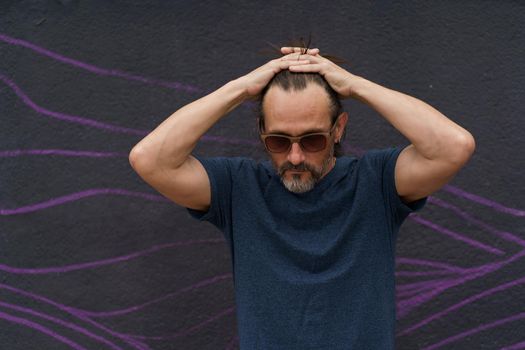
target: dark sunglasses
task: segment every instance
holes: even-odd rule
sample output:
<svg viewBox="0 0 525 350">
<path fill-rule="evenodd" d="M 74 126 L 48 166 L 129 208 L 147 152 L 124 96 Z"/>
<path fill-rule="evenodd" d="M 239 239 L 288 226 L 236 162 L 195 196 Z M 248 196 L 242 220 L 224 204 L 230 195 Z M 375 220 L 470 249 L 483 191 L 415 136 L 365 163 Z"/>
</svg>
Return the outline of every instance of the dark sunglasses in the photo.
<svg viewBox="0 0 525 350">
<path fill-rule="evenodd" d="M 334 130 L 337 124 L 337 121 L 328 132 L 311 133 L 295 137 L 277 134 L 261 134 L 260 136 L 267 150 L 273 153 L 283 153 L 289 151 L 293 143 L 297 142 L 303 151 L 310 152 L 319 152 L 325 149 L 328 143 L 328 139 Z"/>
</svg>

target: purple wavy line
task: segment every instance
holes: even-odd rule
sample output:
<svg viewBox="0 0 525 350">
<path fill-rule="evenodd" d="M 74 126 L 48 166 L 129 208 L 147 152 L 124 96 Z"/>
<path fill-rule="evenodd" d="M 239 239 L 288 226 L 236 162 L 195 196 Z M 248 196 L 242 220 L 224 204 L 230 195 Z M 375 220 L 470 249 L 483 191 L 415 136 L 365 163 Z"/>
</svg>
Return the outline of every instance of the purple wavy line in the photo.
<svg viewBox="0 0 525 350">
<path fill-rule="evenodd" d="M 503 255 L 506 253 L 501 250 L 467 237 L 429 221 L 422 218 L 418 215 L 410 215 L 409 219 L 419 223 L 432 229 L 436 231 L 444 234 L 456 240 L 466 243 L 475 248 L 480 249 L 493 254 L 499 255 Z"/>
<path fill-rule="evenodd" d="M 34 310 L 32 309 L 23 307 L 8 303 L 2 302 L 0 300 L 0 306 L 10 309 L 25 313 L 30 314 L 34 316 L 42 318 L 52 322 L 74 330 L 78 332 L 101 343 L 105 344 L 109 346 L 113 349 L 119 350 L 123 349 L 113 343 L 104 338 L 93 333 L 84 328 L 78 326 L 70 322 L 66 322 L 62 320 Z"/>
<path fill-rule="evenodd" d="M 395 272 L 395 276 L 402 277 L 427 276 L 442 275 L 458 274 L 456 272 L 440 270 L 434 270 L 432 271 L 399 271 Z"/>
<path fill-rule="evenodd" d="M 525 312 L 524 312 L 505 318 L 491 322 L 455 335 L 445 339 L 439 342 L 426 347 L 421 350 L 433 350 L 443 346 L 457 341 L 468 336 L 478 333 L 485 330 L 500 326 L 507 323 L 516 321 L 525 318 Z"/>
<path fill-rule="evenodd" d="M 442 293 L 451 288 L 462 284 L 464 280 L 458 279 L 452 281 L 448 281 L 435 285 L 431 288 L 426 289 L 417 294 L 412 297 L 403 299 L 398 301 L 397 305 L 398 309 L 398 318 L 402 318 L 406 316 L 414 309 L 431 300 L 435 298 Z"/>
<path fill-rule="evenodd" d="M 1 283 L 0 284 L 0 289 L 5 289 L 14 293 L 19 294 L 44 303 L 52 305 L 57 308 L 72 315 L 77 318 L 89 323 L 113 336 L 118 338 L 130 345 L 139 350 L 149 350 L 148 346 L 142 343 L 137 340 L 112 330 L 99 323 L 94 321 L 80 313 L 76 311 L 72 308 L 68 306 L 58 303 L 52 300 L 42 296 L 29 292 Z"/>
<path fill-rule="evenodd" d="M 225 239 L 219 238 L 215 239 L 206 239 L 182 241 L 153 246 L 148 249 L 121 256 L 89 262 L 58 267 L 36 268 L 18 268 L 9 266 L 4 264 L 0 264 L 0 271 L 15 274 L 32 274 L 34 275 L 39 274 L 62 273 L 93 268 L 97 268 L 103 266 L 122 262 L 141 257 L 141 256 L 148 255 L 160 250 L 177 247 L 197 244 L 218 243 L 223 243 Z"/>
<path fill-rule="evenodd" d="M 400 302 L 409 298 L 413 297 L 413 296 L 431 289 L 435 289 L 437 287 L 442 286 L 445 281 L 439 281 L 441 282 L 429 283 L 428 283 L 417 288 L 413 288 L 408 290 L 400 291 L 396 291 L 396 295 L 398 298 L 398 302 Z"/>
<path fill-rule="evenodd" d="M 136 339 L 131 338 L 126 335 L 113 331 L 109 328 L 101 324 L 96 322 L 89 318 L 83 315 L 79 314 L 79 315 L 75 316 L 84 321 L 89 323 L 98 328 L 118 338 L 139 350 L 151 350 L 148 345 Z"/>
<path fill-rule="evenodd" d="M 1 312 L 0 313 L 0 318 L 4 319 L 10 322 L 22 325 L 26 327 L 31 328 L 49 336 L 61 342 L 66 344 L 75 349 L 80 350 L 88 350 L 68 338 L 58 334 L 50 329 L 39 324 L 26 319 L 14 316 Z"/>
<path fill-rule="evenodd" d="M 410 283 L 408 283 L 396 285 L 396 290 L 402 291 L 411 290 L 415 288 L 419 288 L 423 286 L 432 285 L 437 285 L 441 284 L 445 281 L 451 281 L 450 279 L 446 280 L 442 279 L 435 279 L 433 280 L 428 280 Z"/>
<path fill-rule="evenodd" d="M 218 275 L 198 282 L 194 284 L 183 288 L 177 291 L 173 292 L 161 297 L 147 302 L 142 304 L 118 310 L 103 312 L 95 312 L 77 309 L 76 310 L 87 316 L 100 318 L 105 317 L 109 317 L 118 316 L 126 314 L 140 310 L 146 307 L 181 294 L 197 289 L 202 288 L 223 280 L 228 279 L 232 277 L 232 273 L 226 273 L 228 274 Z"/>
<path fill-rule="evenodd" d="M 25 104 L 38 113 L 57 119 L 64 121 L 104 130 L 110 132 L 144 136 L 145 136 L 151 131 L 130 128 L 118 126 L 98 121 L 84 117 L 55 112 L 39 106 L 35 103 L 12 81 L 0 73 L 0 80 L 2 80 L 15 91 Z M 229 137 L 225 137 L 208 135 L 204 135 L 200 139 L 205 142 L 216 142 L 239 145 L 257 145 L 261 143 L 256 140 L 240 139 Z"/>
<path fill-rule="evenodd" d="M 432 288 L 435 288 L 429 286 L 429 287 L 417 289 L 409 291 L 401 292 L 396 293 L 396 301 L 399 302 L 412 298 L 416 295 L 427 291 Z"/>
<path fill-rule="evenodd" d="M 411 283 L 405 287 L 411 287 L 409 288 L 404 288 L 402 289 L 396 288 L 396 294 L 400 296 L 405 296 L 409 294 L 412 294 L 416 292 L 419 292 L 430 289 L 437 287 L 435 286 L 440 286 L 449 281 L 453 280 L 449 278 L 450 279 L 444 279 L 424 281 L 422 282 Z"/>
<path fill-rule="evenodd" d="M 217 314 L 210 317 L 204 321 L 196 325 L 180 331 L 176 333 L 171 335 L 159 336 L 149 336 L 126 334 L 129 336 L 136 339 L 147 340 L 167 340 L 174 339 L 179 337 L 186 336 L 198 330 L 208 324 L 218 319 L 228 315 L 235 311 L 235 306 L 223 310 Z"/>
<path fill-rule="evenodd" d="M 479 204 L 489 207 L 494 210 L 507 214 L 519 217 L 525 217 L 525 210 L 521 210 L 513 208 L 507 207 L 501 204 L 489 199 L 470 193 L 459 188 L 451 185 L 445 185 L 442 190 L 464 198 Z"/>
<path fill-rule="evenodd" d="M 444 316 L 449 313 L 462 307 L 467 304 L 479 299 L 489 296 L 493 294 L 521 284 L 525 283 L 525 276 L 515 280 L 498 286 L 484 291 L 465 299 L 458 303 L 444 310 L 434 314 L 419 322 L 409 327 L 397 335 L 401 336 L 406 335 L 427 324 Z"/>
<path fill-rule="evenodd" d="M 430 300 L 444 291 L 450 288 L 461 285 L 468 282 L 482 277 L 487 274 L 494 272 L 511 263 L 525 256 L 525 250 L 523 250 L 502 261 L 485 265 L 468 270 L 466 270 L 463 276 L 459 278 L 451 280 L 446 280 L 439 284 L 439 283 L 435 285 L 435 289 L 426 293 L 420 294 L 409 300 L 399 301 L 398 306 L 399 311 L 398 314 L 401 319 L 413 309 Z"/>
<path fill-rule="evenodd" d="M 500 349 L 501 350 L 518 350 L 525 349 L 525 341 L 521 341 L 523 342 L 516 343 L 512 345 L 508 346 L 506 346 Z"/>
<path fill-rule="evenodd" d="M 27 149 L 23 150 L 8 150 L 0 151 L 0 157 L 16 157 L 28 155 L 57 155 L 61 156 L 82 157 L 93 157 L 97 158 L 108 157 L 128 157 L 128 153 L 110 152 L 81 151 L 68 150 L 62 149 Z"/>
<path fill-rule="evenodd" d="M 117 69 L 107 69 L 70 58 L 36 45 L 30 42 L 14 38 L 4 34 L 0 33 L 0 40 L 12 45 L 24 47 L 32 50 L 40 54 L 61 62 L 99 75 L 117 77 L 152 85 L 173 89 L 181 90 L 192 93 L 197 93 L 202 92 L 202 89 L 189 85 L 178 82 L 173 82 L 150 78 L 125 72 Z"/>
<path fill-rule="evenodd" d="M 433 197 L 429 197 L 428 202 L 440 207 L 450 210 L 458 216 L 468 222 L 472 223 L 477 226 L 491 233 L 496 235 L 501 238 L 519 245 L 525 248 L 525 240 L 523 240 L 512 233 L 498 230 L 492 226 L 476 218 L 462 210 L 458 207 L 444 200 Z"/>
<path fill-rule="evenodd" d="M 14 91 L 27 106 L 39 113 L 57 119 L 64 121 L 69 122 L 113 132 L 135 135 L 144 136 L 148 133 L 147 131 L 123 127 L 86 118 L 74 115 L 61 113 L 49 110 L 40 106 L 35 103 L 12 81 L 0 73 L 0 80 L 1 80 L 14 90 Z"/>
<path fill-rule="evenodd" d="M 459 273 L 463 272 L 466 269 L 459 267 L 455 266 L 445 263 L 426 260 L 421 259 L 409 258 L 405 258 L 401 257 L 396 259 L 397 265 L 416 265 L 429 266 L 437 269 L 441 269 Z"/>
<path fill-rule="evenodd" d="M 157 195 L 114 188 L 95 188 L 55 198 L 39 203 L 25 206 L 13 209 L 0 209 L 0 215 L 4 216 L 11 215 L 15 215 L 28 213 L 45 209 L 55 206 L 82 199 L 88 197 L 100 195 L 116 195 L 137 197 L 152 201 L 163 202 L 171 202 L 163 196 Z"/>
</svg>

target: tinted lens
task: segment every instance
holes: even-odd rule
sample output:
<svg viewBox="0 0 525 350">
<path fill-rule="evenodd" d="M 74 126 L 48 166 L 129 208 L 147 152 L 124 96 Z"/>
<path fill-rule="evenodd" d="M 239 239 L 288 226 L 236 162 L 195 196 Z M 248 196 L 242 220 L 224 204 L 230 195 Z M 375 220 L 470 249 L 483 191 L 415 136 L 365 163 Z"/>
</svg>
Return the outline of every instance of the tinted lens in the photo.
<svg viewBox="0 0 525 350">
<path fill-rule="evenodd" d="M 301 142 L 301 146 L 305 151 L 312 152 L 317 152 L 323 150 L 326 146 L 326 137 L 323 135 L 309 135 L 311 136 L 306 136 L 301 139 L 300 144 Z"/>
<path fill-rule="evenodd" d="M 287 151 L 290 146 L 290 141 L 289 139 L 285 137 L 275 136 L 270 136 L 266 137 L 265 142 L 267 149 L 271 152 L 283 152 Z"/>
</svg>

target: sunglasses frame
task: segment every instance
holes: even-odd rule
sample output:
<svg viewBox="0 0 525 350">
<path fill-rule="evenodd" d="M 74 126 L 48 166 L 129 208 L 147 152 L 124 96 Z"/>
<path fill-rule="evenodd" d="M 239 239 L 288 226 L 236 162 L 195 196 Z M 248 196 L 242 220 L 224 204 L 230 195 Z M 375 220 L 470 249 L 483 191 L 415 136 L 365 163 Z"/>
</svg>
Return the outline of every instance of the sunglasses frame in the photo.
<svg viewBox="0 0 525 350">
<path fill-rule="evenodd" d="M 260 137 L 267 151 L 273 153 L 285 153 L 289 152 L 293 144 L 294 143 L 298 143 L 300 147 L 303 152 L 314 153 L 320 152 L 326 149 L 328 142 L 329 137 L 335 129 L 337 125 L 337 120 L 333 125 L 330 130 L 326 132 L 322 132 L 310 133 L 298 136 L 290 136 L 281 134 L 263 133 L 260 134 Z M 317 151 L 309 151 L 305 149 L 301 143 L 302 139 L 309 136 L 313 136 L 316 135 L 320 135 L 324 136 L 326 141 L 325 146 L 321 149 Z M 289 140 L 289 144 L 286 150 L 279 152 L 270 150 L 266 143 L 266 138 L 270 137 L 272 136 L 285 138 Z"/>
</svg>

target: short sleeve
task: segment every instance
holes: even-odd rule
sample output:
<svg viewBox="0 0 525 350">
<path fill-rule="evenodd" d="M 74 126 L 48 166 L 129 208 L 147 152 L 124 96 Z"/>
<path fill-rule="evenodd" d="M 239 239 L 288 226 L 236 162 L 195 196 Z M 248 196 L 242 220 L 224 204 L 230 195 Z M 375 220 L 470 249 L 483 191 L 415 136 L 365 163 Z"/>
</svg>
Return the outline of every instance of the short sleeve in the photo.
<svg viewBox="0 0 525 350">
<path fill-rule="evenodd" d="M 398 157 L 402 150 L 399 148 L 391 148 L 383 151 L 383 174 L 382 178 L 383 190 L 383 194 L 385 198 L 385 202 L 387 206 L 387 210 L 391 213 L 394 224 L 400 225 L 410 213 L 421 210 L 426 203 L 427 197 L 425 197 L 410 203 L 404 203 L 398 194 L 395 182 L 395 168 Z"/>
<path fill-rule="evenodd" d="M 208 221 L 217 227 L 227 235 L 228 228 L 231 226 L 232 196 L 232 168 L 231 159 L 222 157 L 212 158 L 203 158 L 195 157 L 200 161 L 207 173 L 210 182 L 211 194 L 211 202 L 208 211 L 202 211 L 186 208 L 191 216 L 201 221 Z"/>
</svg>

